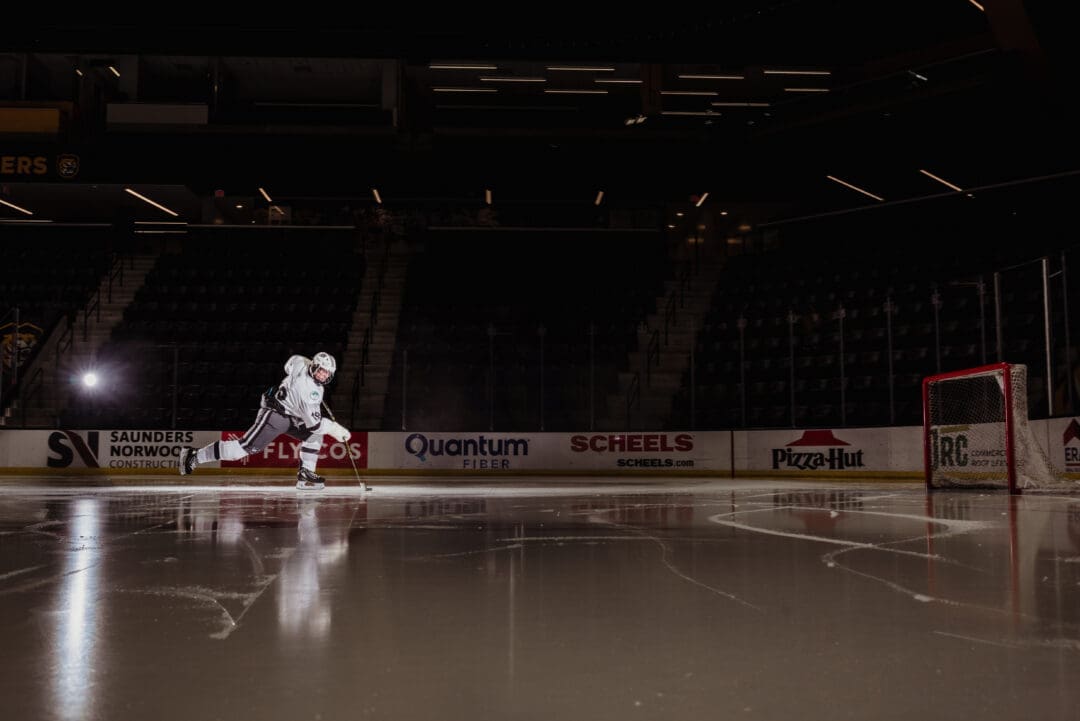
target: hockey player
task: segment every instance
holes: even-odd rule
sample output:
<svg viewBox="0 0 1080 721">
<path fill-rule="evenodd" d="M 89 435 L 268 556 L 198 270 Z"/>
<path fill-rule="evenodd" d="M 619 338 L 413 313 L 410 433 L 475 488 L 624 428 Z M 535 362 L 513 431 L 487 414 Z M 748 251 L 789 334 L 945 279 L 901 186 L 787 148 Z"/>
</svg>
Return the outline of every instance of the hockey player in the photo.
<svg viewBox="0 0 1080 721">
<path fill-rule="evenodd" d="M 326 480 L 315 473 L 318 456 L 325 434 L 345 444 L 349 440 L 351 433 L 335 421 L 322 418 L 321 406 L 325 386 L 332 381 L 336 368 L 336 361 L 329 353 L 319 352 L 311 359 L 298 355 L 290 357 L 284 367 L 286 376 L 278 386 L 269 388 L 261 397 L 259 411 L 254 423 L 240 440 L 216 441 L 198 450 L 188 446 L 180 453 L 180 475 L 190 474 L 200 463 L 222 460 L 233 461 L 261 451 L 279 435 L 286 434 L 301 441 L 300 460 L 296 488 L 304 490 L 322 490 Z"/>
</svg>

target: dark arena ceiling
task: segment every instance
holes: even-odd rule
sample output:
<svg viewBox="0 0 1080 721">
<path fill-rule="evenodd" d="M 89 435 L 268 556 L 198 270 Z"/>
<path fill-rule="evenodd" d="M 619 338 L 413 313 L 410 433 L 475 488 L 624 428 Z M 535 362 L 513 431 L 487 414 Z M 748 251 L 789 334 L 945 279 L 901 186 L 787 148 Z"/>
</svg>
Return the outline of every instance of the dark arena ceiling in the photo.
<svg viewBox="0 0 1080 721">
<path fill-rule="evenodd" d="M 193 206 L 217 189 L 238 197 L 266 187 L 279 197 L 371 198 L 376 187 L 387 204 L 435 199 L 478 200 L 491 187 L 500 201 L 591 202 L 600 189 L 610 204 L 685 203 L 707 191 L 711 201 L 756 208 L 758 222 L 822 216 L 878 205 L 911 206 L 959 191 L 1020 188 L 1029 195 L 1071 192 L 1079 165 L 1071 92 L 1076 70 L 1059 4 L 1048 0 L 942 0 L 883 3 L 848 0 L 739 0 L 702 14 L 693 8 L 616 9 L 586 18 L 554 7 L 518 7 L 513 14 L 368 11 L 351 20 L 332 13 L 257 12 L 239 22 L 203 23 L 175 16 L 167 24 L 122 18 L 112 22 L 7 18 L 0 32 L 0 107 L 60 106 L 64 119 L 54 136 L 0 132 L 0 155 L 70 153 L 81 159 L 77 179 L 29 178 L 6 172 L 0 195 L 57 219 L 86 220 L 112 211 L 101 190 L 120 204 L 132 202 L 122 187 L 144 187 Z"/>
</svg>

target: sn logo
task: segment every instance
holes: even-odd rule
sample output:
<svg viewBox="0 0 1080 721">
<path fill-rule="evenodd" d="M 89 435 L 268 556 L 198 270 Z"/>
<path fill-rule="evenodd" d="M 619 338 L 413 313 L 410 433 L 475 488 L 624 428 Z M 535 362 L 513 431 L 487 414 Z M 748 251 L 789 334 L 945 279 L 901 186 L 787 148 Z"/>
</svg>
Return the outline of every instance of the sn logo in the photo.
<svg viewBox="0 0 1080 721">
<path fill-rule="evenodd" d="M 86 433 L 86 440 L 80 434 L 70 431 L 55 431 L 49 435 L 48 444 L 50 454 L 47 460 L 47 466 L 51 468 L 68 468 L 74 460 L 74 454 L 77 453 L 85 466 L 89 468 L 98 468 L 99 431 L 90 431 Z"/>
</svg>

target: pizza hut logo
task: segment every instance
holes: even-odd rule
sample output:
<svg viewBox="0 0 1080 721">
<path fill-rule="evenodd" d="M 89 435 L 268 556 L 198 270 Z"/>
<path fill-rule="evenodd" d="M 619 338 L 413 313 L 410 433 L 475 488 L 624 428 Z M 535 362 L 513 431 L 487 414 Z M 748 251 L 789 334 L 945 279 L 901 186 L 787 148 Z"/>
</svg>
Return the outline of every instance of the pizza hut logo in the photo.
<svg viewBox="0 0 1080 721">
<path fill-rule="evenodd" d="M 837 438 L 832 430 L 808 430 L 803 432 L 802 436 L 780 448 L 772 448 L 772 470 L 841 470 L 865 467 L 862 449 L 854 450 L 846 450 L 850 443 Z"/>
</svg>

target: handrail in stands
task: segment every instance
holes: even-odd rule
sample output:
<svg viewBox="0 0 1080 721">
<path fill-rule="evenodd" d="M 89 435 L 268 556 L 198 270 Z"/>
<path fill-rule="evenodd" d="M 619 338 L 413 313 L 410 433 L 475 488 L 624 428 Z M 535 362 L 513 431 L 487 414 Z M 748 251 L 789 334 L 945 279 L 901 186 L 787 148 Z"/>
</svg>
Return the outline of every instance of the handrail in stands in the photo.
<svg viewBox="0 0 1080 721">
<path fill-rule="evenodd" d="M 648 345 L 645 362 L 646 385 L 651 387 L 651 372 L 653 365 L 659 365 L 660 359 L 660 340 L 659 329 L 653 331 Z"/>
<path fill-rule="evenodd" d="M 354 380 L 352 394 L 350 401 L 350 424 L 353 426 L 360 399 L 360 388 L 366 384 L 366 367 L 370 359 L 370 348 L 373 341 L 373 329 L 377 324 L 378 314 L 381 303 L 381 294 L 384 284 L 392 240 L 392 236 L 385 236 L 384 241 L 384 247 L 377 274 L 376 287 L 372 293 L 372 298 L 367 327 L 364 334 L 361 350 L 360 366 L 354 375 Z M 366 255 L 366 241 L 365 243 L 365 257 Z"/>
<path fill-rule="evenodd" d="M 21 389 L 20 396 L 21 426 L 26 427 L 26 413 L 28 402 L 43 389 L 43 368 L 39 365 L 30 378 Z"/>
<path fill-rule="evenodd" d="M 0 317 L 0 324 L 6 321 L 9 315 L 13 315 L 16 320 L 16 332 L 14 336 L 15 341 L 13 347 L 13 370 L 17 373 L 18 344 L 18 329 L 19 307 L 14 305 Z M 3 363 L 0 359 L 0 411 L 4 409 L 3 402 L 3 393 L 4 389 L 3 380 Z M 17 380 L 17 374 L 12 382 L 13 387 Z"/>
<path fill-rule="evenodd" d="M 123 260 L 119 255 L 115 255 L 112 267 L 109 272 L 108 283 L 107 302 L 112 303 L 112 296 L 113 282 L 118 276 L 118 284 L 122 289 L 124 282 L 124 268 Z M 132 255 L 132 263 L 134 257 Z"/>
<path fill-rule="evenodd" d="M 633 430 L 632 419 L 632 414 L 635 404 L 640 405 L 640 374 L 636 372 L 635 373 L 628 389 L 626 405 L 626 430 Z"/>
</svg>

